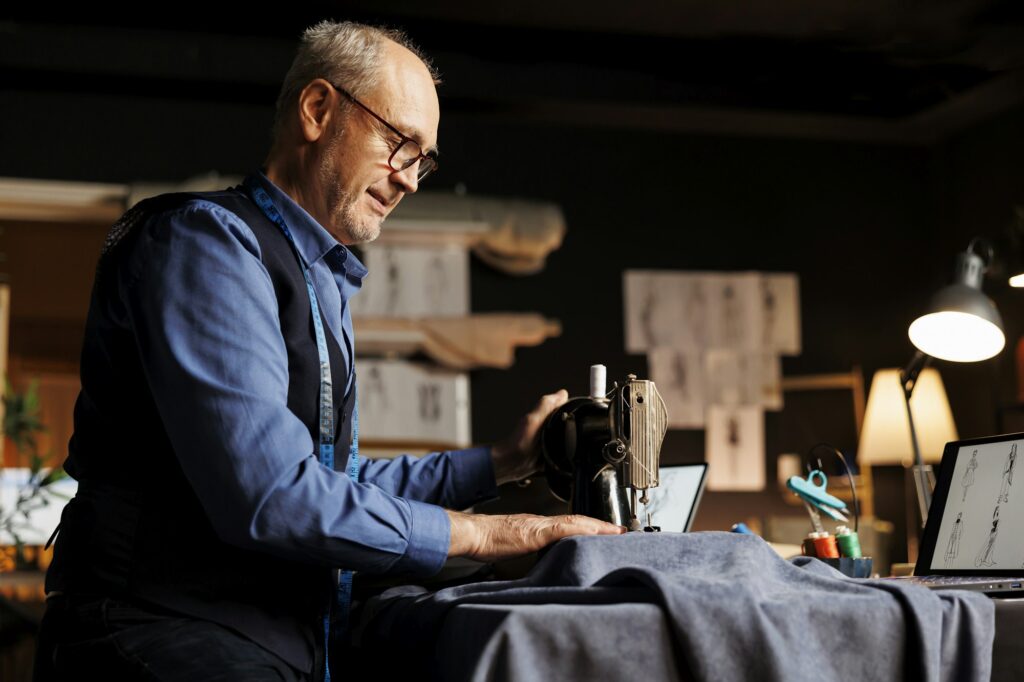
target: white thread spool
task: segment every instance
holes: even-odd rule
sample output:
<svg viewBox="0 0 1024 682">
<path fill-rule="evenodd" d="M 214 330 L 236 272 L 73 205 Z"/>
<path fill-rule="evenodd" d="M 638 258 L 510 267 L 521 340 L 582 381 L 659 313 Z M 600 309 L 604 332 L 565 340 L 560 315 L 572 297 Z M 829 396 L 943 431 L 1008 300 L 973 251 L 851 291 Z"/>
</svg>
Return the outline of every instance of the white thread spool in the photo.
<svg viewBox="0 0 1024 682">
<path fill-rule="evenodd" d="M 605 398 L 607 393 L 606 386 L 606 366 L 599 364 L 590 366 L 590 398 Z"/>
</svg>

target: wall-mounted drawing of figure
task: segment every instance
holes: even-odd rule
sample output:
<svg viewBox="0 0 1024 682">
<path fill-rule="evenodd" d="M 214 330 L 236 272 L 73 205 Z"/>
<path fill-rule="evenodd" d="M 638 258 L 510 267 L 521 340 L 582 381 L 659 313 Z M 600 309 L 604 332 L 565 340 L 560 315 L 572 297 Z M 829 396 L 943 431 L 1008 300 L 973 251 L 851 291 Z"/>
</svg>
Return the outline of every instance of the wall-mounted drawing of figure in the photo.
<svg viewBox="0 0 1024 682">
<path fill-rule="evenodd" d="M 381 372 L 380 367 L 372 364 L 367 372 L 366 384 L 362 391 L 360 397 L 364 407 L 369 414 L 383 414 L 390 410 L 391 404 Z"/>
<path fill-rule="evenodd" d="M 739 423 L 736 414 L 730 414 L 727 425 L 728 433 L 728 443 L 730 447 L 730 469 L 734 478 L 739 474 L 739 456 L 741 444 Z"/>
<path fill-rule="evenodd" d="M 672 361 L 672 382 L 673 386 L 683 400 L 687 402 L 692 400 L 691 392 L 689 387 L 687 366 L 685 356 L 681 353 L 674 353 Z"/>
<path fill-rule="evenodd" d="M 989 567 L 996 564 L 992 557 L 994 551 L 994 547 L 998 533 L 999 515 L 999 506 L 995 506 L 989 536 L 979 551 L 975 561 L 975 567 Z"/>
<path fill-rule="evenodd" d="M 389 248 L 385 250 L 385 257 L 387 262 L 386 269 L 387 291 L 385 310 L 385 315 L 392 316 L 396 315 L 401 289 L 401 285 L 400 270 L 397 257 L 393 249 Z"/>
<path fill-rule="evenodd" d="M 997 503 L 1008 501 L 1009 488 L 1012 484 L 1013 473 L 1015 466 L 1017 454 L 1017 444 L 1013 443 L 1004 464 L 1003 477 L 1000 493 Z"/>
<path fill-rule="evenodd" d="M 447 274 L 445 268 L 443 260 L 439 254 L 434 254 L 430 259 L 427 266 L 424 286 L 428 301 L 428 310 L 433 312 L 443 308 L 444 298 L 448 290 Z"/>
<path fill-rule="evenodd" d="M 662 318 L 665 312 L 664 292 L 659 289 L 659 280 L 653 276 L 646 279 L 646 290 L 640 310 L 639 318 L 642 335 L 644 339 L 645 348 L 649 350 L 669 344 L 670 338 L 665 332 L 665 322 Z"/>
<path fill-rule="evenodd" d="M 969 487 L 973 485 L 975 481 L 975 472 L 978 466 L 977 459 L 977 449 L 975 449 L 972 454 L 971 459 L 962 479 L 961 483 L 963 490 L 962 502 L 966 500 Z"/>
<path fill-rule="evenodd" d="M 684 313 L 684 320 L 695 348 L 702 349 L 707 346 L 708 334 L 708 319 L 706 307 L 706 300 L 702 281 L 698 278 L 693 278 L 690 284 L 688 295 L 685 300 Z"/>
<path fill-rule="evenodd" d="M 731 348 L 739 347 L 742 338 L 742 321 L 739 297 L 732 283 L 727 283 L 722 292 L 722 342 L 724 347 Z"/>
<path fill-rule="evenodd" d="M 763 332 L 762 343 L 764 348 L 771 348 L 776 337 L 775 327 L 776 323 L 777 303 L 776 296 L 767 280 L 762 280 L 763 302 Z"/>
<path fill-rule="evenodd" d="M 657 302 L 653 287 L 649 287 L 643 299 L 639 317 L 640 325 L 644 339 L 644 347 L 650 349 L 655 347 L 655 342 L 653 325 L 654 309 Z"/>
<path fill-rule="evenodd" d="M 440 420 L 441 414 L 440 387 L 436 384 L 420 384 L 418 393 L 419 401 L 419 415 L 422 422 L 436 422 Z"/>
<path fill-rule="evenodd" d="M 963 512 L 959 512 L 950 535 L 945 554 L 945 563 L 947 567 L 955 560 L 958 554 L 962 528 L 962 518 Z"/>
</svg>

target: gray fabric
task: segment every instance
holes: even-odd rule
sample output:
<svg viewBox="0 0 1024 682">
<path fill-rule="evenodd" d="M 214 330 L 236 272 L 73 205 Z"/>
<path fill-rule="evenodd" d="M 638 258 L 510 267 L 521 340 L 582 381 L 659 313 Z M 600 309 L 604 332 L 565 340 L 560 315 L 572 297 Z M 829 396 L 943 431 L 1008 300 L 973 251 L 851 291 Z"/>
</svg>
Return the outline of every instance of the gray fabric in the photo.
<svg viewBox="0 0 1024 682">
<path fill-rule="evenodd" d="M 612 649 L 631 639 L 638 656 L 654 654 L 632 636 L 629 618 L 590 618 L 588 604 L 653 603 L 662 606 L 670 626 L 676 668 L 698 680 L 989 680 L 994 629 L 994 606 L 985 595 L 958 591 L 933 592 L 917 585 L 848 579 L 821 562 L 803 557 L 787 563 L 757 536 L 710 532 L 683 534 L 668 533 L 568 538 L 554 545 L 524 580 L 469 584 L 433 592 L 414 587 L 393 588 L 371 603 L 361 636 L 365 647 L 418 643 L 424 656 L 458 648 L 436 638 L 459 636 L 444 626 L 452 608 L 464 605 L 575 604 L 579 619 L 587 619 L 593 647 Z M 487 658 L 499 650 L 507 659 L 509 647 L 476 646 L 471 654 L 478 657 L 471 669 L 493 671 L 499 662 Z M 543 642 L 528 642 L 535 634 L 528 628 L 516 627 L 514 636 L 523 640 L 520 649 L 535 652 L 551 651 Z M 506 664 L 502 679 L 530 679 L 532 675 L 514 675 Z M 460 631 L 467 632 L 473 621 L 460 615 Z M 543 661 L 526 669 L 544 671 Z M 571 679 L 594 679 L 582 674 Z"/>
<path fill-rule="evenodd" d="M 648 603 L 589 604 L 582 615 L 579 606 L 559 604 L 513 605 L 465 604 L 451 610 L 438 637 L 436 677 L 443 680 L 466 680 L 472 682 L 585 680 L 591 682 L 626 680 L 641 682 L 685 681 L 690 679 L 686 671 L 678 670 L 669 620 L 659 605 Z M 594 622 L 617 626 L 620 637 L 594 639 Z"/>
</svg>

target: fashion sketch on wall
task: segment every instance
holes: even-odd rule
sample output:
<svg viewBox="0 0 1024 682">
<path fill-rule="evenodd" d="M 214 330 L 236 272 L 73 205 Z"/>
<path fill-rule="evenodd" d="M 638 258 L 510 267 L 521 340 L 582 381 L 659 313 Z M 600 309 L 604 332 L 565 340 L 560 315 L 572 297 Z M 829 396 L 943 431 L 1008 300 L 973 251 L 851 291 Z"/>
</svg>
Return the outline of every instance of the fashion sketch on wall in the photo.
<svg viewBox="0 0 1024 682">
<path fill-rule="evenodd" d="M 640 273 L 627 273 L 624 277 L 624 291 L 626 314 L 626 350 L 632 353 L 643 353 L 656 348 L 672 348 L 683 350 L 694 347 L 687 341 L 690 330 L 703 327 L 703 320 L 696 326 L 684 323 L 684 315 L 689 305 L 689 294 L 683 282 L 668 272 L 652 271 Z"/>
<path fill-rule="evenodd" d="M 730 349 L 740 351 L 758 351 L 762 349 L 763 321 L 761 277 L 755 273 L 730 273 L 706 277 L 704 287 L 705 291 L 709 292 L 712 303 L 708 310 L 709 346 L 714 349 Z"/>
<path fill-rule="evenodd" d="M 709 407 L 707 416 L 706 459 L 709 465 L 708 470 L 707 486 L 709 490 L 744 490 L 748 491 L 763 490 L 766 481 L 764 447 L 764 412 L 760 406 L 713 406 Z"/>
<path fill-rule="evenodd" d="M 469 382 L 467 373 L 456 372 L 410 361 L 357 357 L 356 364 L 364 387 L 360 393 L 360 437 L 367 441 L 414 442 L 467 448 L 471 443 L 470 428 Z"/>
<path fill-rule="evenodd" d="M 388 394 L 387 387 L 383 379 L 380 366 L 374 364 L 369 367 L 364 383 L 365 385 L 359 397 L 364 410 L 368 410 L 372 413 L 385 413 L 391 409 L 391 400 Z"/>
<path fill-rule="evenodd" d="M 669 428 L 694 429 L 704 428 L 705 424 L 706 389 L 705 370 L 702 354 L 694 351 L 683 351 L 672 348 L 656 348 L 648 352 L 648 361 L 651 380 L 655 382 L 666 404 Z"/>
<path fill-rule="evenodd" d="M 799 304 L 799 283 L 797 275 L 789 273 L 763 273 L 761 280 L 763 333 L 762 338 L 762 348 L 783 355 L 798 355 L 801 351 L 801 337 L 800 332 L 801 324 Z"/>
<path fill-rule="evenodd" d="M 800 353 L 800 313 L 798 277 L 792 273 L 670 271 L 666 270 L 633 270 L 623 273 L 624 329 L 626 351 L 647 356 L 649 373 L 665 400 L 671 429 L 707 429 L 705 459 L 719 461 L 720 469 L 710 468 L 709 486 L 721 490 L 762 490 L 765 447 L 761 437 L 747 438 L 754 431 L 763 432 L 764 410 L 782 410 L 783 403 L 781 355 Z M 723 418 L 713 424 L 708 412 L 714 406 L 735 412 L 732 418 Z M 761 412 L 757 427 L 748 415 L 753 411 Z"/>
<path fill-rule="evenodd" d="M 359 294 L 351 299 L 351 309 L 353 317 L 385 317 L 392 318 L 457 317 L 469 314 L 469 256 L 465 249 L 448 245 L 442 246 L 407 246 L 370 244 L 363 247 L 363 258 L 368 271 Z"/>
</svg>

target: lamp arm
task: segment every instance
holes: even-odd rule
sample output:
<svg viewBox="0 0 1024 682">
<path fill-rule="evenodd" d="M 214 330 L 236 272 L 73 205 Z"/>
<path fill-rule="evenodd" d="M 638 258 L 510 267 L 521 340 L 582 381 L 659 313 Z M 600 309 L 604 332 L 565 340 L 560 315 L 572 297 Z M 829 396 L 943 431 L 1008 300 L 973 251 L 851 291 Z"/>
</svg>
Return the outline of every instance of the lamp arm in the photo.
<svg viewBox="0 0 1024 682">
<path fill-rule="evenodd" d="M 908 401 L 912 394 L 921 373 L 928 365 L 932 358 L 918 349 L 914 355 L 904 368 L 900 369 L 900 378 L 904 393 Z"/>
<path fill-rule="evenodd" d="M 914 455 L 914 461 L 918 477 L 920 490 L 919 501 L 921 513 L 922 525 L 924 525 L 931 502 L 931 492 L 928 486 L 923 461 L 911 408 L 910 400 L 920 374 L 927 366 L 931 360 L 930 356 L 918 350 L 906 366 L 900 370 L 900 378 L 902 386 Z"/>
</svg>

